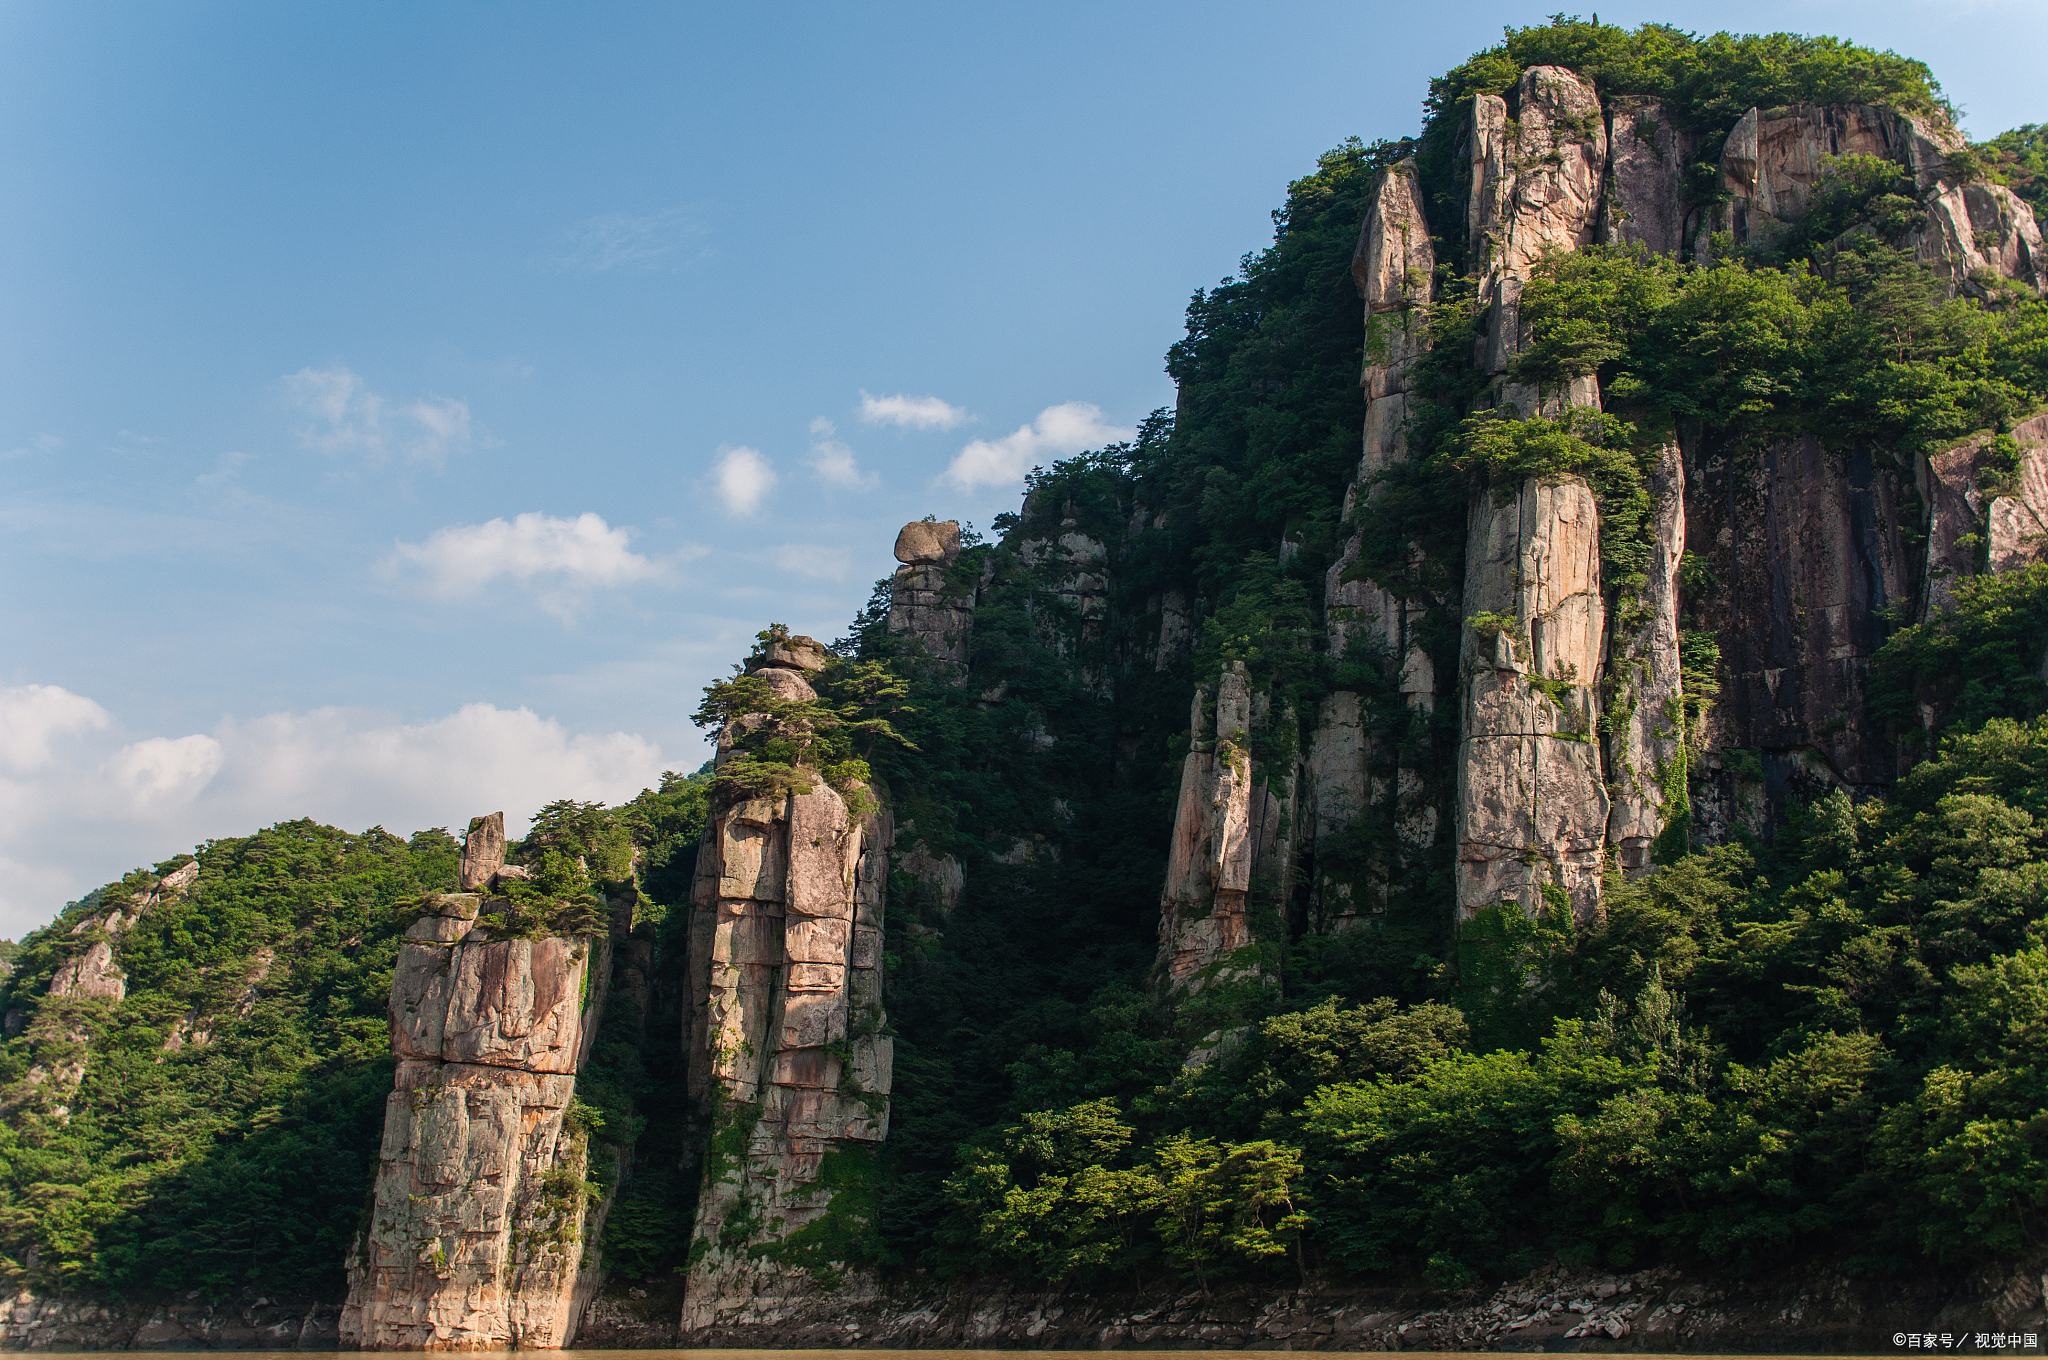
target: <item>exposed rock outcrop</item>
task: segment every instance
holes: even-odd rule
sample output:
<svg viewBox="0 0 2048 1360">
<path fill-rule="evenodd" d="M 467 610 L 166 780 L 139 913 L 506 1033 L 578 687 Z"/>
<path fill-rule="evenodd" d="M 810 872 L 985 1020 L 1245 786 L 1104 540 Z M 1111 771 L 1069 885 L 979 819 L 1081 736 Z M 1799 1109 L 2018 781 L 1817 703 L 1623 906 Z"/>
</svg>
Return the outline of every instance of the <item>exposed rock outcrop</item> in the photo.
<svg viewBox="0 0 2048 1360">
<path fill-rule="evenodd" d="M 1928 528 L 1923 619 L 1954 602 L 1954 586 L 1962 579 L 1984 572 L 1996 574 L 2048 559 L 2048 413 L 2018 423 L 2008 436 L 2013 442 L 2012 468 L 2002 466 L 1992 436 L 1979 436 L 1928 457 L 1917 470 L 1921 499 L 1926 503 Z"/>
<path fill-rule="evenodd" d="M 1870 721 L 1864 704 L 1870 659 L 1891 628 L 1883 611 L 1914 601 L 1913 487 L 1903 471 L 1869 449 L 1832 451 L 1810 436 L 1753 449 L 1733 444 L 1687 448 L 1686 544 L 1700 559 L 1713 588 L 1688 600 L 1687 611 L 1718 638 L 1723 687 L 1704 724 L 1710 766 L 1728 767 L 1722 752 L 1748 749 L 1762 762 L 1764 803 L 1752 831 L 1768 833 L 1785 802 L 1841 786 L 1859 794 L 1887 787 L 1899 772 L 1893 743 Z M 1710 805 L 1734 807 L 1739 790 L 1701 790 Z M 1710 843 L 1724 833 L 1711 823 L 1700 830 Z M 1730 774 L 1704 776 L 1726 787 Z"/>
<path fill-rule="evenodd" d="M 1351 271 L 1365 304 L 1366 356 L 1361 382 L 1367 402 L 1361 461 L 1346 495 L 1347 516 L 1371 500 L 1379 474 L 1409 458 L 1407 430 L 1417 363 L 1428 348 L 1429 307 L 1433 299 L 1435 260 L 1414 160 L 1405 160 L 1382 173 L 1369 196 Z M 1361 538 L 1354 534 L 1329 570 L 1325 585 L 1327 639 L 1332 656 L 1344 657 L 1358 647 L 1374 649 L 1411 708 L 1433 706 L 1437 680 L 1433 663 L 1416 635 L 1428 605 L 1403 597 L 1360 571 Z M 1416 782 L 1410 772 L 1396 769 L 1393 788 L 1372 770 L 1379 753 L 1369 735 L 1359 694 L 1338 692 L 1323 699 L 1308 739 L 1304 794 L 1310 834 L 1319 841 L 1350 826 L 1390 796 L 1407 800 Z M 1337 876 L 1319 862 L 1314 891 L 1319 929 L 1343 930 L 1371 906 L 1352 876 Z M 1423 849 L 1435 838 L 1435 809 L 1425 805 L 1396 814 L 1404 844 Z"/>
<path fill-rule="evenodd" d="M 1695 158 L 1697 136 L 1673 122 L 1659 99 L 1623 96 L 1609 108 L 1609 166 L 1599 233 L 1601 242 L 1615 244 L 1638 243 L 1659 254 L 1677 257 L 1685 246 L 1686 171 Z"/>
<path fill-rule="evenodd" d="M 1894 1345 L 1893 1334 L 1962 1336 L 1994 1327 L 2014 1337 L 2048 1328 L 2039 1259 L 1969 1272 L 1925 1272 L 1906 1282 L 1801 1268 L 1740 1281 L 1666 1267 L 1624 1273 L 1549 1265 L 1491 1288 L 1319 1287 L 1281 1290 L 1226 1284 L 1182 1293 L 1043 1290 L 984 1280 L 913 1284 L 895 1293 L 860 1284 L 830 1298 L 804 1301 L 764 1326 L 691 1336 L 689 1345 L 810 1348 L 993 1349 L 1076 1351 L 1194 1349 L 1264 1351 L 1381 1352 L 1857 1353 Z M 609 1299 L 586 1326 L 595 1344 L 673 1347 L 679 1340 L 661 1317 L 640 1315 Z"/>
<path fill-rule="evenodd" d="M 98 1022 L 127 995 L 127 978 L 116 958 L 114 944 L 153 907 L 181 895 L 198 879 L 200 865 L 193 859 L 101 912 L 80 918 L 68 932 L 83 945 L 59 966 L 33 1021 L 24 1024 L 18 1012 L 10 1012 L 7 1038 L 26 1030 L 36 1057 L 20 1084 L 7 1094 L 8 1105 L 32 1103 L 57 1121 L 70 1118 L 69 1102 L 87 1074 L 87 1044 Z"/>
<path fill-rule="evenodd" d="M 1504 502 L 1484 493 L 1474 500 L 1469 519 L 1465 625 L 1461 667 L 1463 698 L 1457 796 L 1457 898 L 1461 914 L 1509 901 L 1532 914 L 1545 908 L 1544 887 L 1565 893 L 1575 918 L 1588 922 L 1597 913 L 1609 809 L 1595 737 L 1605 621 L 1601 591 L 1597 508 L 1589 488 L 1577 479 L 1532 478 Z"/>
<path fill-rule="evenodd" d="M 407 933 L 394 976 L 390 1029 L 398 1068 L 387 1106 L 372 1215 L 350 1266 L 350 1293 L 340 1321 L 341 1345 L 372 1350 L 559 1349 L 575 1337 L 575 1281 L 584 1250 L 586 1137 L 566 1121 L 578 1069 L 599 1016 L 585 1010 L 590 968 L 603 970 L 600 943 L 589 938 L 503 939 L 476 925 L 485 897 L 450 893 L 426 899 L 427 912 Z"/>
<path fill-rule="evenodd" d="M 899 533 L 894 554 L 901 565 L 894 574 L 887 628 L 916 640 L 933 656 L 948 664 L 964 679 L 975 600 L 971 586 L 963 590 L 948 583 L 948 575 L 963 550 L 960 528 L 955 521 L 919 521 L 905 525 Z"/>
<path fill-rule="evenodd" d="M 881 953 L 891 819 L 860 787 L 842 794 L 813 773 L 811 789 L 715 805 L 698 858 L 690 932 L 690 1093 L 708 1114 L 708 1144 L 681 1325 L 685 1332 L 759 1322 L 819 1290 L 797 1235 L 832 1212 L 832 1191 L 822 1175 L 828 1157 L 852 1154 L 886 1137 L 894 1042 L 882 1032 Z M 811 691 L 797 666 L 770 653 L 751 662 L 765 675 L 783 672 L 783 684 Z"/>
<path fill-rule="evenodd" d="M 1295 788 L 1291 769 L 1275 779 L 1270 772 L 1254 772 L 1249 740 L 1256 707 L 1242 662 L 1232 662 L 1217 680 L 1214 739 L 1208 739 L 1205 691 L 1198 689 L 1193 703 L 1190 750 L 1185 758 L 1161 906 L 1159 967 L 1170 990 L 1192 992 L 1212 982 L 1256 974 L 1258 966 L 1238 953 L 1253 943 L 1245 910 L 1256 876 L 1284 893 L 1284 866 L 1291 862 L 1282 828 L 1289 822 Z"/>
<path fill-rule="evenodd" d="M 1685 794 L 1687 735 L 1682 711 L 1678 575 L 1685 550 L 1684 475 L 1681 451 L 1675 441 L 1666 442 L 1648 479 L 1653 506 L 1644 583 L 1638 592 L 1624 598 L 1610 627 L 1609 654 L 1604 671 L 1609 696 L 1602 753 L 1611 800 L 1606 838 L 1622 869 L 1633 875 L 1649 868 L 1651 849 Z"/>
<path fill-rule="evenodd" d="M 1468 222 L 1471 266 L 1481 279 L 1480 298 L 1489 318 L 1479 366 L 1490 374 L 1502 375 L 1523 344 L 1519 297 L 1535 265 L 1549 253 L 1572 251 L 1596 239 L 1608 147 L 1604 116 L 1590 84 L 1563 67 L 1538 66 L 1524 70 L 1518 87 L 1519 119 L 1508 120 L 1505 102 L 1496 96 L 1475 95 L 1470 124 L 1471 192 Z M 1538 394 L 1510 382 L 1501 388 L 1501 400 L 1520 407 L 1524 415 L 1537 414 Z"/>
<path fill-rule="evenodd" d="M 1988 278 L 2014 279 L 2039 292 L 2048 282 L 2048 263 L 2032 211 L 2008 187 L 1982 182 L 1961 182 L 1949 159 L 1963 144 L 1959 133 L 1877 105 L 1801 105 L 1747 112 L 1728 137 L 1720 160 L 1727 200 L 1706 217 L 1695 248 L 1705 255 L 1710 232 L 1725 229 L 1741 245 L 1764 245 L 1803 217 L 1833 160 L 1851 155 L 1893 160 L 1911 175 L 1928 218 L 1907 245 L 1916 260 L 1947 279 L 1953 292 Z"/>
</svg>

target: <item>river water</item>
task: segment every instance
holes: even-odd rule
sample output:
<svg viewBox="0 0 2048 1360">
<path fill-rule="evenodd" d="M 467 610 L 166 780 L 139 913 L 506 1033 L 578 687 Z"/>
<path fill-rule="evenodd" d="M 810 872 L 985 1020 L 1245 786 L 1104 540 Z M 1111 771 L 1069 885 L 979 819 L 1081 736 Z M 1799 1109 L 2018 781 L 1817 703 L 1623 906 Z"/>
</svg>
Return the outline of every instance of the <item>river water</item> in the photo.
<svg viewBox="0 0 2048 1360">
<path fill-rule="evenodd" d="M 1100 1350 L 856 1350 L 579 1350 L 500 1352 L 473 1350 L 464 1353 L 460 1360 L 489 1360 L 489 1356 L 518 1356 L 518 1360 L 538 1360 L 543 1356 L 562 1356 L 567 1360 L 824 1360 L 1002 1360 L 1027 1354 L 1036 1360 L 1058 1360 L 1063 1356 L 1102 1358 Z M 303 1360 L 312 1353 L 304 1350 L 225 1350 L 204 1353 L 235 1356 L 237 1360 Z M 1150 1360 L 1214 1360 L 1215 1350 L 1144 1350 L 1129 1353 Z M 75 1350 L 63 1353 L 67 1360 L 133 1360 L 148 1350 Z M 1475 1350 L 1440 1350 L 1430 1353 L 1437 1360 L 1455 1360 L 1460 1356 L 1487 1356 L 1496 1360 L 1504 1353 Z M 1686 1356 L 1686 1360 L 1755 1360 L 1755 1356 L 1720 1356 L 1706 1352 L 1660 1352 Z M 1823 1360 L 1820 1356 L 1783 1355 L 1773 1360 Z M 1842 1360 L 1856 1352 L 1835 1352 L 1824 1360 Z"/>
</svg>

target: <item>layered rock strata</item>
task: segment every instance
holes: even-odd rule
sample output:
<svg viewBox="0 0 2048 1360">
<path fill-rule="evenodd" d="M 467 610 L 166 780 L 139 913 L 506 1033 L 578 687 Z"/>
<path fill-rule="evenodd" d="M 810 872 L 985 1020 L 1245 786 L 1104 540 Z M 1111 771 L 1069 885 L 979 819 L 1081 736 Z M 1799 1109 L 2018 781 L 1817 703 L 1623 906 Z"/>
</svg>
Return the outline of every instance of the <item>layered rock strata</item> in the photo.
<svg viewBox="0 0 2048 1360">
<path fill-rule="evenodd" d="M 606 976 L 604 942 L 585 937 L 500 938 L 477 923 L 488 898 L 478 893 L 432 895 L 401 947 L 391 999 L 391 1030 L 397 1070 L 387 1106 L 372 1213 L 349 1268 L 349 1295 L 339 1323 L 342 1346 L 371 1350 L 555 1349 L 572 1343 L 576 1322 L 576 1282 L 584 1254 L 586 1137 L 567 1122 L 577 1074 L 598 1021 L 590 971 Z M 503 854 L 501 818 L 479 819 L 465 849 L 465 875 Z"/>
<path fill-rule="evenodd" d="M 841 795 L 813 772 L 809 790 L 714 805 L 698 860 L 690 929 L 689 1093 L 707 1113 L 708 1143 L 682 1318 L 684 1332 L 758 1322 L 819 1290 L 798 1235 L 832 1211 L 832 1193 L 823 1175 L 828 1158 L 857 1153 L 886 1137 L 894 1052 L 882 1008 L 882 939 L 891 819 L 860 787 Z M 788 697 L 815 698 L 805 674 L 822 666 L 822 655 L 794 645 L 754 658 L 748 665 Z M 721 738 L 721 760 L 730 749 L 731 733 Z"/>
<path fill-rule="evenodd" d="M 974 602 L 972 587 L 963 592 L 949 581 L 949 571 L 957 562 L 963 547 L 959 523 L 952 521 L 920 521 L 904 525 L 896 540 L 894 554 L 901 565 L 894 574 L 887 629 L 914 639 L 964 680 L 969 651 Z"/>
</svg>

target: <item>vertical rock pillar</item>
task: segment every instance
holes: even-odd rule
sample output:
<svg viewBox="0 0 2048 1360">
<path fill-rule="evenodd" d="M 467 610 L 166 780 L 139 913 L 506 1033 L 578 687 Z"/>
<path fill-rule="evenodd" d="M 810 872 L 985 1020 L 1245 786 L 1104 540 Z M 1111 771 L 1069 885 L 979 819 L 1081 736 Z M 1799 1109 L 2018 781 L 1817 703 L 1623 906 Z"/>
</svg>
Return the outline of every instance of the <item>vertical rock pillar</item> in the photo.
<svg viewBox="0 0 2048 1360">
<path fill-rule="evenodd" d="M 1216 690 L 1214 740 L 1206 740 L 1206 693 L 1198 687 L 1192 704 L 1190 749 L 1185 761 L 1161 907 L 1159 968 L 1172 992 L 1193 992 L 1213 981 L 1252 975 L 1257 968 L 1234 963 L 1235 952 L 1253 943 L 1246 908 L 1256 874 L 1274 881 L 1284 878 L 1285 840 L 1280 833 L 1285 807 L 1266 778 L 1255 783 L 1249 741 L 1255 707 L 1243 663 L 1234 661 L 1221 673 Z M 1280 779 L 1281 788 L 1292 802 L 1291 778 Z"/>
<path fill-rule="evenodd" d="M 1604 751 L 1608 786 L 1613 796 L 1606 837 L 1624 871 L 1633 876 L 1649 869 L 1652 845 L 1673 816 L 1681 815 L 1686 797 L 1687 737 L 1682 709 L 1678 624 L 1678 570 L 1685 551 L 1684 476 L 1680 451 L 1675 441 L 1664 444 L 1648 480 L 1653 503 L 1651 550 L 1640 593 L 1620 602 L 1610 634 L 1606 677 L 1610 698 Z"/>
<path fill-rule="evenodd" d="M 1366 342 L 1361 384 L 1367 402 L 1361 460 L 1346 499 L 1346 517 L 1372 496 L 1374 480 L 1389 467 L 1408 460 L 1407 428 L 1416 363 L 1428 348 L 1428 307 L 1433 296 L 1435 259 L 1415 162 L 1410 158 L 1382 172 L 1369 196 L 1351 271 L 1364 303 Z M 1357 574 L 1362 541 L 1355 533 L 1329 571 L 1324 592 L 1330 654 L 1341 658 L 1355 641 L 1379 645 L 1386 665 L 1397 670 L 1401 692 L 1411 707 L 1431 707 L 1435 698 L 1435 666 L 1413 636 L 1427 605 L 1400 597 L 1379 582 Z M 1359 695 L 1344 690 L 1324 698 L 1308 742 L 1308 805 L 1313 808 L 1313 835 L 1319 840 L 1342 831 L 1388 797 L 1387 780 L 1372 773 L 1375 756 Z M 1352 881 L 1319 870 L 1316 892 L 1322 929 L 1343 930 L 1368 906 Z M 1411 808 L 1397 818 L 1404 844 L 1426 847 L 1434 838 L 1434 808 Z M 1412 799 L 1420 782 L 1410 772 L 1400 771 L 1392 792 L 1398 800 Z"/>
<path fill-rule="evenodd" d="M 1531 915 L 1545 908 L 1545 885 L 1564 891 L 1576 919 L 1589 922 L 1598 911 L 1609 804 L 1602 777 L 1596 726 L 1599 715 L 1594 685 L 1602 655 L 1604 612 L 1600 590 L 1597 517 L 1591 490 L 1575 479 L 1532 479 L 1503 503 L 1484 493 L 1474 502 L 1469 521 L 1465 602 L 1468 614 L 1461 657 L 1463 700 L 1457 791 L 1457 894 L 1461 917 L 1497 903 L 1514 902 Z"/>
<path fill-rule="evenodd" d="M 894 576 L 887 629 L 916 639 L 931 655 L 946 663 L 960 679 L 965 680 L 974 604 L 973 597 L 953 594 L 946 581 L 947 570 L 957 562 L 963 547 L 959 525 L 953 521 L 918 521 L 902 526 L 893 553 L 901 564 Z"/>
<path fill-rule="evenodd" d="M 817 1291 L 802 1233 L 832 1211 L 832 1194 L 821 1176 L 827 1157 L 857 1153 L 886 1137 L 894 1042 L 883 1033 L 880 958 L 891 822 L 887 809 L 848 807 L 868 797 L 864 787 L 843 796 L 811 770 L 809 791 L 715 805 L 700 853 L 693 902 L 690 963 L 693 1003 L 689 1043 L 691 1093 L 708 1113 L 709 1135 L 681 1325 L 686 1333 L 772 1319 L 783 1302 Z M 816 698 L 805 675 L 824 666 L 824 655 L 807 639 L 789 639 L 749 664 L 787 698 Z"/>
<path fill-rule="evenodd" d="M 402 943 L 391 998 L 391 1034 L 398 1069 L 387 1105 L 371 1219 L 349 1268 L 349 1294 L 341 1319 L 341 1345 L 366 1350 L 453 1350 L 556 1349 L 573 1341 L 575 1287 L 584 1247 L 586 1139 L 566 1121 L 578 1067 L 598 1017 L 584 1010 L 596 942 L 588 938 L 498 939 L 476 924 L 493 879 L 481 869 L 503 853 L 503 814 L 474 823 L 463 861 L 480 892 L 431 896 Z"/>
<path fill-rule="evenodd" d="M 1606 624 L 1600 575 L 1600 526 L 1593 494 L 1579 478 L 1558 475 L 1475 492 L 1469 511 L 1456 812 L 1458 905 L 1461 917 L 1509 901 L 1531 915 L 1546 908 L 1546 888 L 1562 894 L 1581 923 L 1597 916 L 1607 840 L 1609 804 L 1597 734 Z M 1509 369 L 1524 340 L 1519 305 L 1524 285 L 1543 256 L 1589 244 L 1598 229 L 1609 146 L 1602 111 L 1591 86 L 1563 67 L 1525 69 L 1518 88 L 1519 119 L 1510 121 L 1498 96 L 1475 96 L 1467 139 L 1471 170 L 1467 225 L 1488 323 L 1480 362 L 1494 380 L 1496 401 L 1511 417 L 1559 416 L 1572 407 L 1599 407 L 1598 381 L 1588 375 L 1552 392 L 1515 380 Z"/>
</svg>

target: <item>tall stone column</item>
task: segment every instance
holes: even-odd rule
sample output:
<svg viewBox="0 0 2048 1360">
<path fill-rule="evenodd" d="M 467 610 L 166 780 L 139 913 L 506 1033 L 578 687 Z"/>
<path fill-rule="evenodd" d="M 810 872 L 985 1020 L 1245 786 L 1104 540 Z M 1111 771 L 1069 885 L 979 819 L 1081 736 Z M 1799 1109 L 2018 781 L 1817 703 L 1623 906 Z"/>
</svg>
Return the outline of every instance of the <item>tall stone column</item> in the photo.
<svg viewBox="0 0 2048 1360">
<path fill-rule="evenodd" d="M 1190 749 L 1185 761 L 1161 905 L 1159 969 L 1170 991 L 1191 993 L 1212 982 L 1255 974 L 1255 967 L 1233 963 L 1233 954 L 1253 942 L 1246 909 L 1256 879 L 1284 889 L 1290 852 L 1282 826 L 1294 798 L 1291 772 L 1254 779 L 1249 737 L 1257 708 L 1243 664 L 1235 661 L 1217 680 L 1214 740 L 1207 735 L 1205 690 L 1198 688 L 1192 704 Z M 1282 720 L 1294 720 L 1290 709 Z"/>
<path fill-rule="evenodd" d="M 390 1023 L 397 1070 L 387 1107 L 370 1223 L 349 1266 L 349 1297 L 340 1321 L 342 1346 L 367 1350 L 452 1350 L 556 1349 L 574 1340 L 576 1283 L 584 1248 L 586 1137 L 566 1122 L 578 1070 L 600 1017 L 586 1006 L 590 970 L 605 960 L 604 942 L 588 937 L 500 938 L 478 924 L 503 861 L 503 822 L 500 814 L 475 822 L 464 853 L 464 877 L 480 891 L 429 896 L 425 913 L 406 933 L 394 976 Z"/>
<path fill-rule="evenodd" d="M 882 1032 L 881 953 L 891 819 L 886 809 L 854 810 L 847 799 L 865 800 L 864 787 L 843 796 L 812 770 L 810 790 L 716 805 L 700 852 L 693 901 L 690 964 L 694 1006 L 689 1036 L 691 1093 L 706 1110 L 709 1136 L 681 1323 L 687 1333 L 772 1319 L 782 1303 L 817 1292 L 811 1269 L 784 1254 L 798 1234 L 831 1212 L 832 1193 L 820 1177 L 826 1158 L 878 1144 L 887 1134 L 894 1042 Z M 790 639 L 749 663 L 786 698 L 815 699 L 805 673 L 821 669 L 825 657 L 808 639 Z"/>
<path fill-rule="evenodd" d="M 1361 384 L 1367 402 L 1360 464 L 1346 495 L 1346 518 L 1371 498 L 1376 477 L 1410 457 L 1407 435 L 1417 363 L 1429 348 L 1428 319 L 1434 288 L 1435 257 L 1415 163 L 1411 158 L 1383 171 L 1370 193 L 1351 270 L 1364 303 L 1366 342 Z M 1308 741 L 1305 805 L 1312 810 L 1312 832 L 1319 841 L 1349 827 L 1376 805 L 1413 797 L 1419 782 L 1412 772 L 1396 771 L 1391 790 L 1385 773 L 1374 776 L 1375 750 L 1358 693 L 1339 691 L 1323 699 Z M 1355 533 L 1328 572 L 1325 594 L 1328 646 L 1340 658 L 1357 642 L 1378 644 L 1410 707 L 1429 708 L 1435 701 L 1434 664 L 1414 637 L 1427 603 L 1403 598 L 1357 570 L 1362 541 Z M 1357 883 L 1319 871 L 1315 890 L 1321 929 L 1343 930 L 1380 902 L 1364 900 Z M 1415 809 L 1398 821 L 1404 844 L 1423 849 L 1435 839 L 1434 808 Z"/>
<path fill-rule="evenodd" d="M 960 527 L 955 521 L 918 521 L 902 526 L 893 553 L 901 564 L 894 576 L 888 630 L 915 639 L 932 655 L 945 663 L 964 681 L 968 659 L 974 602 L 972 590 L 962 595 L 947 585 L 947 572 L 957 561 L 962 550 Z"/>
<path fill-rule="evenodd" d="M 1687 740 L 1682 705 L 1679 645 L 1679 567 L 1685 551 L 1684 476 L 1679 445 L 1671 440 L 1662 447 L 1648 483 L 1654 506 L 1651 523 L 1651 550 L 1641 591 L 1619 611 L 1631 626 L 1610 630 L 1606 685 L 1611 694 L 1604 752 L 1607 781 L 1612 795 L 1607 841 L 1617 854 L 1619 867 L 1632 876 L 1649 870 L 1652 845 L 1686 797 L 1684 781 Z"/>
</svg>

